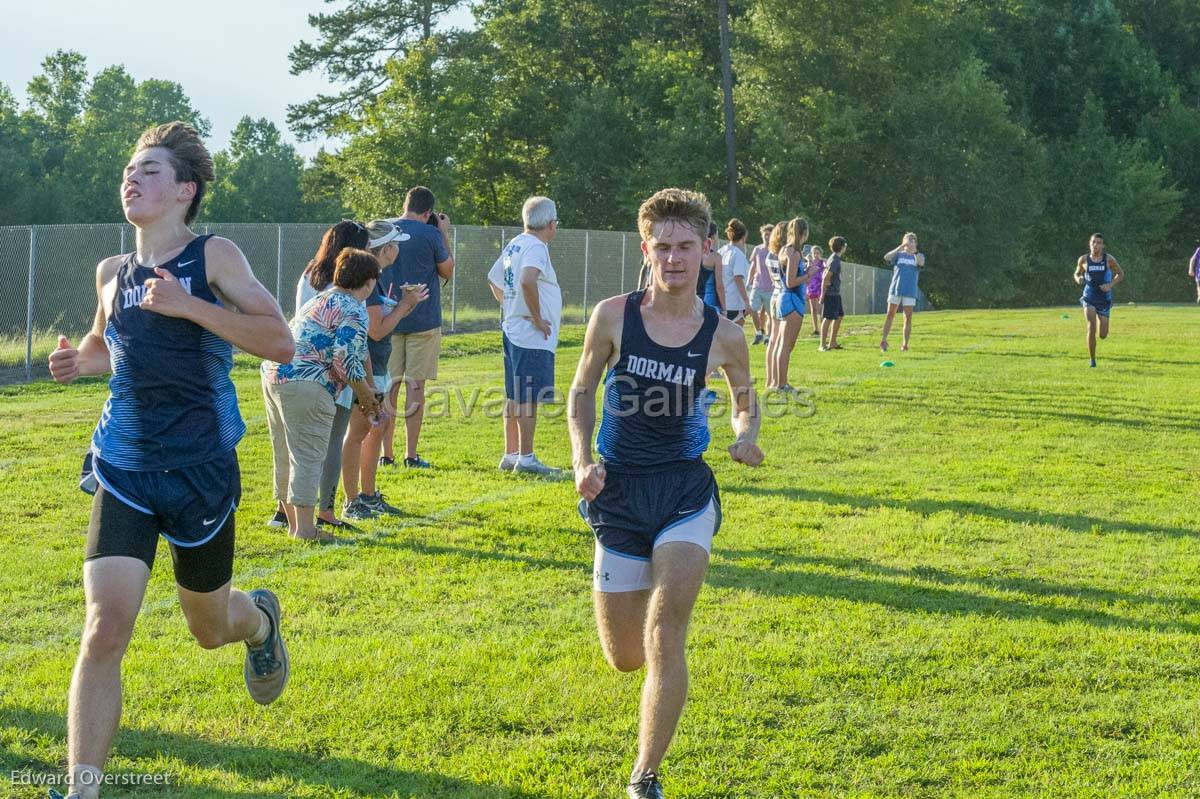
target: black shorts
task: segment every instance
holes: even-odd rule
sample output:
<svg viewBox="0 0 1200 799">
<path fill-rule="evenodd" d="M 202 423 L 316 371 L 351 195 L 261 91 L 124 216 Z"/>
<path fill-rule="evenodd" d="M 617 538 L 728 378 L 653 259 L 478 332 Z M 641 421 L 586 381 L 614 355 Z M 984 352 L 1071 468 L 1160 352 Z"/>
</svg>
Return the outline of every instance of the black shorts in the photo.
<svg viewBox="0 0 1200 799">
<path fill-rule="evenodd" d="M 661 535 L 674 526 L 704 512 L 711 502 L 717 510 L 713 535 L 720 526 L 720 498 L 715 478 L 709 466 L 702 459 L 673 465 L 666 469 L 649 472 L 627 471 L 606 463 L 605 487 L 592 502 L 580 502 L 580 512 L 593 531 L 600 546 L 606 550 L 626 557 L 644 560 L 650 559 L 656 541 Z"/>
<path fill-rule="evenodd" d="M 826 295 L 822 310 L 822 315 L 823 319 L 834 320 L 840 319 L 844 317 L 844 312 L 842 298 L 840 295 Z"/>
<path fill-rule="evenodd" d="M 216 461 L 163 472 L 139 472 L 119 469 L 101 461 L 94 463 L 94 469 L 89 473 L 86 462 L 84 475 L 94 474 L 98 481 L 94 496 L 85 560 L 119 556 L 138 558 L 152 568 L 160 533 L 167 541 L 171 550 L 177 585 L 200 594 L 210 592 L 229 582 L 232 576 L 236 506 L 240 498 L 240 476 L 236 454 L 231 452 Z"/>
</svg>

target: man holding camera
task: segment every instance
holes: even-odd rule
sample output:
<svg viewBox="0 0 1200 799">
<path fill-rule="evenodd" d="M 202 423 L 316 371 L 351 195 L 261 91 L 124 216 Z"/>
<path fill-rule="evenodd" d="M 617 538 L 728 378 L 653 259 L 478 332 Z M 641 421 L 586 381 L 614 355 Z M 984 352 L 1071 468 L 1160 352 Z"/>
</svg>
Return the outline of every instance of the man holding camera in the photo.
<svg viewBox="0 0 1200 799">
<path fill-rule="evenodd" d="M 393 267 L 397 282 L 404 285 L 426 284 L 430 295 L 395 327 L 390 365 L 392 406 L 399 409 L 398 398 L 401 382 L 407 388 L 403 413 L 406 433 L 405 467 L 428 468 L 430 464 L 418 455 L 418 444 L 425 406 L 425 382 L 436 378 L 440 348 L 442 323 L 440 294 L 441 284 L 451 278 L 455 266 L 448 236 L 450 221 L 446 214 L 434 212 L 435 196 L 427 187 L 417 186 L 407 192 L 402 217 L 393 221 L 401 234 L 397 241 L 399 251 Z M 384 453 L 380 463 L 393 464 L 395 423 L 392 419 L 384 431 Z"/>
</svg>

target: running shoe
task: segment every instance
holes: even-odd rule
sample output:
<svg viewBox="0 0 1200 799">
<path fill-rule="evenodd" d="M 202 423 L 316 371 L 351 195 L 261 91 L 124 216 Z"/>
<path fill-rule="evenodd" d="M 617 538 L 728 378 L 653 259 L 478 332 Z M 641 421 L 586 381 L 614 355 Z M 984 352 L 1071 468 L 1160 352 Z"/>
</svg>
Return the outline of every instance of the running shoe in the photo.
<svg viewBox="0 0 1200 799">
<path fill-rule="evenodd" d="M 818 352 L 825 352 L 829 351 L 830 348 L 827 347 L 823 345 L 819 345 L 817 349 Z"/>
<path fill-rule="evenodd" d="M 637 780 L 630 783 L 627 787 L 627 796 L 631 799 L 666 799 L 658 775 L 654 772 L 645 772 Z"/>
<path fill-rule="evenodd" d="M 426 469 L 431 468 L 432 464 L 418 456 L 412 457 L 406 457 L 404 460 L 404 466 L 410 468 L 417 468 Z"/>
<path fill-rule="evenodd" d="M 901 352 L 906 352 L 910 349 L 909 348 L 907 344 L 902 344 L 902 345 L 900 349 Z"/>
<path fill-rule="evenodd" d="M 394 459 L 390 457 L 384 456 L 380 456 L 378 465 L 382 467 L 396 468 L 396 463 Z"/>
<path fill-rule="evenodd" d="M 501 459 L 498 466 L 499 471 L 512 472 L 514 469 L 519 459 L 519 454 L 505 454 Z"/>
<path fill-rule="evenodd" d="M 343 509 L 343 516 L 349 519 L 356 520 L 367 520 L 376 518 L 379 514 L 368 505 L 362 501 L 361 496 L 346 504 Z"/>
<path fill-rule="evenodd" d="M 1090 362 L 1090 366 L 1091 368 L 1095 368 L 1097 364 L 1095 359 L 1091 359 Z"/>
<path fill-rule="evenodd" d="M 558 476 L 562 474 L 562 470 L 551 467 L 544 464 L 534 455 L 519 458 L 515 466 L 513 471 L 517 473 L 534 474 L 547 477 L 554 476 Z"/>
<path fill-rule="evenodd" d="M 248 692 L 257 703 L 267 705 L 279 697 L 287 683 L 290 673 L 290 659 L 280 632 L 280 622 L 281 612 L 278 600 L 270 590 L 256 589 L 249 594 L 254 604 L 267 615 L 271 627 L 264 642 L 256 646 L 246 643 L 247 651 L 244 666 L 244 676 Z"/>
<path fill-rule="evenodd" d="M 757 345 L 763 342 L 764 338 L 761 333 L 756 333 L 754 340 L 752 341 L 752 345 Z"/>
<path fill-rule="evenodd" d="M 281 528 L 288 527 L 288 520 L 286 515 L 283 511 L 276 510 L 272 517 L 266 521 L 266 526 L 273 528 Z"/>
<path fill-rule="evenodd" d="M 888 344 L 886 340 L 881 340 L 879 347 L 880 347 L 881 352 L 887 352 L 888 348 Z"/>
<path fill-rule="evenodd" d="M 402 515 L 402 511 L 398 508 L 386 502 L 382 492 L 378 492 L 373 495 L 362 493 L 361 492 L 358 499 L 378 515 L 388 515 L 397 516 Z"/>
</svg>

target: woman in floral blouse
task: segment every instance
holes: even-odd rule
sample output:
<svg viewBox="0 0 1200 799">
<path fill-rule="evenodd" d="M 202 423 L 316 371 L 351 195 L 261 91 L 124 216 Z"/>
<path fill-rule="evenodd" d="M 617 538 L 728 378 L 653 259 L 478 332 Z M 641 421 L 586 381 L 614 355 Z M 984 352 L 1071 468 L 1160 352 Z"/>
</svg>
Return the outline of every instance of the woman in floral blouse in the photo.
<svg viewBox="0 0 1200 799">
<path fill-rule="evenodd" d="M 309 300 L 294 316 L 290 327 L 297 346 L 291 363 L 262 362 L 262 382 L 274 457 L 275 497 L 284 503 L 290 534 L 304 540 L 335 541 L 335 536 L 316 529 L 314 519 L 320 476 L 334 415 L 334 398 L 347 384 L 357 396 L 359 409 L 368 416 L 380 413 L 381 398 L 368 381 L 364 364 L 367 354 L 368 315 L 363 301 L 374 291 L 380 268 L 376 257 L 361 249 L 346 248 L 337 257 L 332 286 Z"/>
</svg>

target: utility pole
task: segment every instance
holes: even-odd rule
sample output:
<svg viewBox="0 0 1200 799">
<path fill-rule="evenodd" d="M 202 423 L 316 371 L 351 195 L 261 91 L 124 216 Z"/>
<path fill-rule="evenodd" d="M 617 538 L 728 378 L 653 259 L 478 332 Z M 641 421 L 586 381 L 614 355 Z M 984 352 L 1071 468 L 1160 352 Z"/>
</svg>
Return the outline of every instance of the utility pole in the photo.
<svg viewBox="0 0 1200 799">
<path fill-rule="evenodd" d="M 729 216 L 736 216 L 736 198 L 737 172 L 734 133 L 734 109 L 733 105 L 729 18 L 729 0 L 718 0 L 719 14 L 720 43 L 724 104 L 725 134 L 728 182 L 727 195 Z"/>
</svg>

